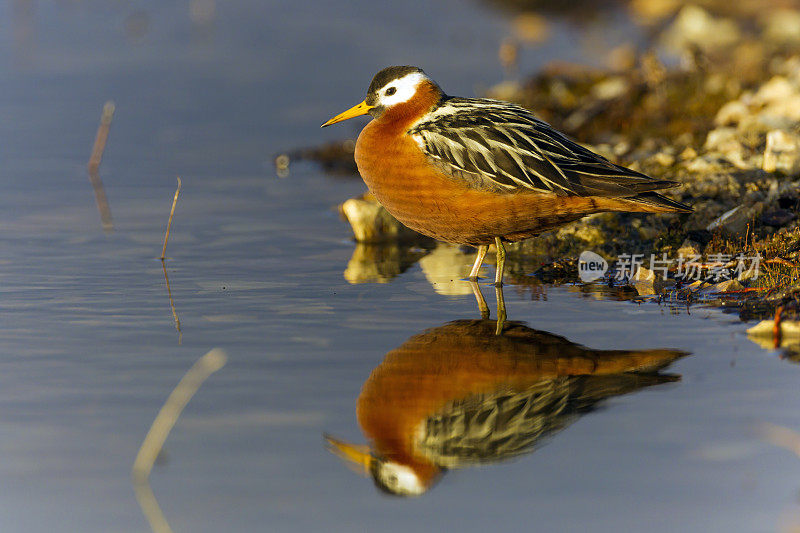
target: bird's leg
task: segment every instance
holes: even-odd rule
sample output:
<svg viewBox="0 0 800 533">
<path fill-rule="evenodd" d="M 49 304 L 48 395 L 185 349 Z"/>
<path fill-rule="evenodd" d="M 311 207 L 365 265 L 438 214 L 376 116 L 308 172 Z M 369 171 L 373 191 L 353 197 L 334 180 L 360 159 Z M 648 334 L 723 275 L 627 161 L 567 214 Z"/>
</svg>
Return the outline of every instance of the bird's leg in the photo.
<svg viewBox="0 0 800 533">
<path fill-rule="evenodd" d="M 496 285 L 495 288 L 496 294 L 497 308 L 497 312 L 498 318 L 496 324 L 496 335 L 501 335 L 507 316 L 506 311 L 505 305 L 502 285 Z"/>
<path fill-rule="evenodd" d="M 501 287 L 503 283 L 504 266 L 505 262 L 505 256 L 506 256 L 504 247 L 499 237 L 495 237 L 495 243 L 497 255 L 496 258 L 496 271 L 495 284 L 497 287 Z"/>
<path fill-rule="evenodd" d="M 489 318 L 490 314 L 489 308 L 486 302 L 478 285 L 474 280 L 470 280 L 470 284 L 474 295 L 476 299 L 481 315 L 481 319 L 485 320 Z"/>
<path fill-rule="evenodd" d="M 488 250 L 488 245 L 479 245 L 477 252 L 477 256 L 474 264 L 468 278 L 471 281 L 476 281 L 478 278 L 479 270 L 484 260 L 486 254 Z"/>
</svg>

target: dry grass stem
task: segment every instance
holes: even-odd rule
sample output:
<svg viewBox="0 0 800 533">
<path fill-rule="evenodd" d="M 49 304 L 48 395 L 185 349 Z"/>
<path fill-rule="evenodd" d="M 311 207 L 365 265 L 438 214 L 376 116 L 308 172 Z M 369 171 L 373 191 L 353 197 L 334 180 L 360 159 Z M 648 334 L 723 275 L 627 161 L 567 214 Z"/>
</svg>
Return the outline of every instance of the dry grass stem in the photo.
<svg viewBox="0 0 800 533">
<path fill-rule="evenodd" d="M 136 480 L 147 479 L 154 463 L 168 435 L 184 408 L 205 380 L 213 373 L 223 367 L 227 359 L 225 352 L 219 349 L 213 349 L 200 358 L 187 372 L 169 396 L 155 419 L 140 448 L 133 466 L 133 475 Z"/>
<path fill-rule="evenodd" d="M 163 513 L 148 481 L 146 479 L 139 482 L 134 481 L 134 489 L 136 498 L 148 522 L 153 533 L 172 533 L 172 530 Z"/>
<path fill-rule="evenodd" d="M 154 533 L 168 533 L 172 531 L 156 499 L 149 482 L 149 476 L 155 461 L 162 449 L 164 443 L 185 407 L 206 379 L 226 364 L 227 356 L 221 349 L 213 349 L 197 360 L 180 381 L 169 396 L 153 422 L 140 448 L 132 468 L 132 477 L 137 500 Z"/>
<path fill-rule="evenodd" d="M 113 102 L 109 101 L 103 107 L 100 124 L 98 128 L 94 144 L 87 167 L 88 166 L 89 178 L 93 188 L 97 205 L 101 218 L 101 223 L 105 231 L 113 231 L 113 225 L 109 204 L 103 185 L 98 172 L 102 157 L 108 137 L 111 122 L 114 114 L 115 106 Z"/>
<path fill-rule="evenodd" d="M 162 258 L 162 268 L 164 275 L 166 287 L 168 293 L 169 301 L 171 309 L 175 323 L 175 327 L 179 334 L 178 344 L 180 345 L 182 340 L 182 334 L 180 322 L 179 318 L 177 314 L 173 298 L 171 292 L 170 285 L 164 260 Z"/>
<path fill-rule="evenodd" d="M 181 181 L 180 177 L 177 177 L 177 181 L 178 185 L 174 196 L 171 211 L 169 217 L 163 245 L 162 252 L 160 259 L 163 261 L 165 258 L 166 249 L 169 236 L 170 232 L 171 224 L 175 210 L 178 198 L 181 188 Z"/>
<path fill-rule="evenodd" d="M 115 105 L 112 101 L 108 101 L 104 105 L 101 116 L 101 121 L 98 129 L 88 165 L 89 172 L 97 172 L 99 168 L 104 150 L 107 140 L 111 123 L 115 109 Z"/>
</svg>

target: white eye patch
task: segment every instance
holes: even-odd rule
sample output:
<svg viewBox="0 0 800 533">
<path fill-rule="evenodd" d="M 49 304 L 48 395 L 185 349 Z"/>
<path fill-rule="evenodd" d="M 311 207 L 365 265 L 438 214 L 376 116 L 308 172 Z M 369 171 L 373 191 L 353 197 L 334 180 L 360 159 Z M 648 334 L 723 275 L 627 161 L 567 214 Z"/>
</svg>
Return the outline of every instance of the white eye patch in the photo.
<svg viewBox="0 0 800 533">
<path fill-rule="evenodd" d="M 416 92 L 418 85 L 427 77 L 419 72 L 413 72 L 392 81 L 383 86 L 376 94 L 378 106 L 389 107 L 410 100 Z"/>
</svg>

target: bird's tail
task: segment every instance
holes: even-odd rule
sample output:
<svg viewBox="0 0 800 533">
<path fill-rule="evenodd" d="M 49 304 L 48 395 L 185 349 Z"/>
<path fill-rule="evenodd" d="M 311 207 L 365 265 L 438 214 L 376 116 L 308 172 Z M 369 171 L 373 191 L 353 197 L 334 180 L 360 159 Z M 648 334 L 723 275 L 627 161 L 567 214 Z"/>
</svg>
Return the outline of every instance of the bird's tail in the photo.
<svg viewBox="0 0 800 533">
<path fill-rule="evenodd" d="M 615 211 L 642 212 L 665 213 L 689 213 L 693 211 L 692 207 L 664 196 L 655 192 L 646 192 L 625 198 L 608 198 L 609 208 Z"/>
</svg>

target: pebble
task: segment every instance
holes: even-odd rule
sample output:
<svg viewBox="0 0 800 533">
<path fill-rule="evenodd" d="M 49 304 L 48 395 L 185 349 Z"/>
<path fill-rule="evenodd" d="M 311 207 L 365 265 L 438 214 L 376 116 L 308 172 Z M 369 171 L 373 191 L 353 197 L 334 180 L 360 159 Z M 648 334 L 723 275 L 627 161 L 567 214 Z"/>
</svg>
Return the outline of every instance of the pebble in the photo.
<svg viewBox="0 0 800 533">
<path fill-rule="evenodd" d="M 800 173 L 800 135 L 782 130 L 772 130 L 767 134 L 762 167 L 764 171 L 769 172 L 779 171 L 786 174 L 792 175 Z"/>
</svg>

